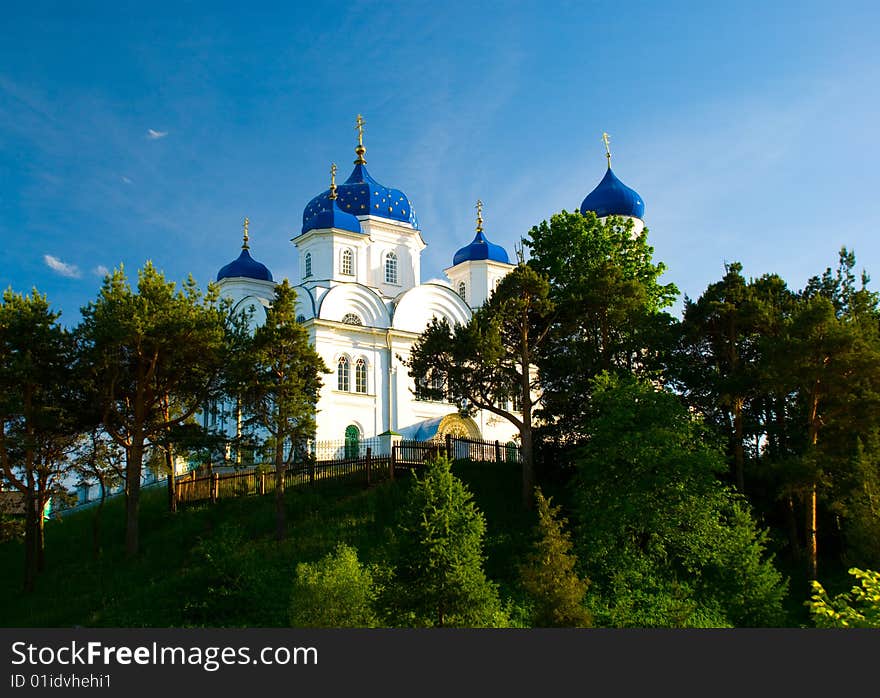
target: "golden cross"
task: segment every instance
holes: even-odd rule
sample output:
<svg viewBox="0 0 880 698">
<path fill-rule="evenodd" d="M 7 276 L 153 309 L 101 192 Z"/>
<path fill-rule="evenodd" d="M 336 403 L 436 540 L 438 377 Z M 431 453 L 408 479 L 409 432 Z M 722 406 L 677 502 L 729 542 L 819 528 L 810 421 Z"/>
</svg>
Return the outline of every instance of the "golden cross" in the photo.
<svg viewBox="0 0 880 698">
<path fill-rule="evenodd" d="M 483 221 L 482 216 L 483 203 L 479 198 L 476 205 L 477 215 L 477 226 L 476 228 L 477 232 L 482 232 L 483 229 L 482 226 Z"/>
<path fill-rule="evenodd" d="M 602 137 L 605 146 L 606 152 L 606 157 L 608 162 L 608 166 L 610 169 L 610 165 L 611 157 L 610 148 L 609 144 L 610 140 L 609 134 L 607 132 L 603 132 Z"/>
<path fill-rule="evenodd" d="M 356 128 L 358 132 L 358 144 L 355 150 L 358 158 L 355 160 L 355 164 L 367 164 L 364 155 L 366 149 L 363 143 L 363 129 L 365 122 L 362 115 L 358 114 L 356 121 Z"/>
<path fill-rule="evenodd" d="M 242 249 L 249 249 L 249 234 L 248 230 L 249 226 L 249 218 L 245 216 L 243 226 L 243 242 Z"/>
<path fill-rule="evenodd" d="M 365 122 L 361 114 L 358 114 L 356 121 L 356 129 L 358 132 L 358 144 L 363 146 L 363 129 Z"/>
<path fill-rule="evenodd" d="M 337 167 L 335 163 L 331 163 L 331 175 L 330 194 L 329 198 L 332 200 L 337 198 L 335 176 L 336 178 Z"/>
</svg>

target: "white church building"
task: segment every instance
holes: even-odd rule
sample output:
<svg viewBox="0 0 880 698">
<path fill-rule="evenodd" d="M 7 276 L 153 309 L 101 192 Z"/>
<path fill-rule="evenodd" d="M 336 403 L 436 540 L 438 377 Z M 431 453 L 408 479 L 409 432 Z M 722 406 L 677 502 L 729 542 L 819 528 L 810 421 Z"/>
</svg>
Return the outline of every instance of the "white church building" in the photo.
<svg viewBox="0 0 880 698">
<path fill-rule="evenodd" d="M 361 117 L 353 171 L 343 183 L 336 185 L 334 164 L 330 187 L 305 205 L 301 230 L 292 240 L 299 253 L 299 278 L 291 281 L 297 292 L 297 314 L 314 347 L 333 374 L 325 374 L 317 408 L 315 441 L 353 442 L 389 433 L 407 439 L 426 440 L 447 434 L 504 443 L 519 441 L 517 429 L 507 420 L 482 410 L 472 417 L 461 415 L 457 405 L 422 399 L 404 363 L 414 343 L 433 317 L 447 319 L 451 325 L 468 322 L 472 312 L 486 301 L 501 278 L 514 267 L 505 249 L 487 241 L 479 212 L 473 241 L 458 250 L 445 273 L 447 280 L 422 281 L 420 257 L 427 245 L 412 203 L 402 191 L 382 185 L 367 172 Z M 237 308 L 254 307 L 254 324 L 262 322 L 276 286 L 269 268 L 250 257 L 247 226 L 240 256 L 217 273 L 218 288 Z M 580 209 L 602 216 L 621 215 L 635 218 L 639 229 L 645 206 L 637 194 L 621 183 L 611 171 L 610 164 L 604 179 L 586 198 Z"/>
</svg>

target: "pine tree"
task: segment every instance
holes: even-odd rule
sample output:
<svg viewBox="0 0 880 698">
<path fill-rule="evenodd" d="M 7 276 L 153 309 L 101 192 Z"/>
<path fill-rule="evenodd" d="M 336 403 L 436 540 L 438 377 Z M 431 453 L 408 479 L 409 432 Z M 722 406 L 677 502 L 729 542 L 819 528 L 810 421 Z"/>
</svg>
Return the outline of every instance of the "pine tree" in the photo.
<svg viewBox="0 0 880 698">
<path fill-rule="evenodd" d="M 589 584 L 588 580 L 580 578 L 575 571 L 577 560 L 572 551 L 572 543 L 566 529 L 568 521 L 560 516 L 561 507 L 552 505 L 550 500 L 544 497 L 540 489 L 536 488 L 535 498 L 538 516 L 537 539 L 525 565 L 521 567 L 522 584 L 534 601 L 532 621 L 534 627 L 591 627 L 593 618 L 583 602 Z"/>
<path fill-rule="evenodd" d="M 429 463 L 423 478 L 415 478 L 399 520 L 398 561 L 394 585 L 386 599 L 392 619 L 401 624 L 422 627 L 491 627 L 505 623 L 496 585 L 487 579 L 483 569 L 483 539 L 485 532 L 485 521 L 466 486 L 451 471 L 451 462 L 445 457 Z"/>
</svg>

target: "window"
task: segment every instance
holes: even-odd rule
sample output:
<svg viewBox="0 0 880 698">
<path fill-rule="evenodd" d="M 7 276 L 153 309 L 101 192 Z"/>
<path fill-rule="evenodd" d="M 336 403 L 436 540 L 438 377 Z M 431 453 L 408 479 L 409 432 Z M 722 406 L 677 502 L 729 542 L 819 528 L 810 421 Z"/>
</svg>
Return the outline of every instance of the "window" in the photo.
<svg viewBox="0 0 880 698">
<path fill-rule="evenodd" d="M 466 285 L 463 281 L 458 284 L 458 294 L 462 300 L 466 302 Z"/>
<path fill-rule="evenodd" d="M 342 323 L 350 325 L 362 326 L 363 324 L 362 320 L 357 314 L 353 313 L 346 313 L 342 319 Z"/>
<path fill-rule="evenodd" d="M 306 319 L 304 315 L 300 314 L 301 315 L 297 315 L 296 320 L 297 323 L 302 324 L 304 323 Z"/>
<path fill-rule="evenodd" d="M 367 369 L 366 362 L 363 358 L 359 358 L 356 362 L 355 371 L 355 393 L 367 393 Z"/>
<path fill-rule="evenodd" d="M 512 394 L 512 410 L 515 412 L 519 412 L 521 408 L 521 397 L 517 391 Z"/>
<path fill-rule="evenodd" d="M 346 356 L 339 357 L 337 376 L 337 389 L 340 391 L 349 391 L 350 387 L 350 377 L 349 362 Z"/>
<path fill-rule="evenodd" d="M 398 284 L 398 259 L 396 253 L 392 252 L 388 252 L 385 259 L 385 283 Z"/>
<path fill-rule="evenodd" d="M 310 252 L 306 252 L 304 259 L 304 278 L 309 278 L 312 274 L 312 257 Z"/>
<path fill-rule="evenodd" d="M 345 432 L 345 444 L 344 448 L 345 452 L 345 458 L 355 458 L 359 457 L 359 450 L 360 431 L 357 426 L 352 424 L 346 427 Z"/>
<path fill-rule="evenodd" d="M 340 270 L 342 275 L 353 275 L 353 253 L 351 249 L 345 248 L 341 254 L 341 266 Z"/>
</svg>

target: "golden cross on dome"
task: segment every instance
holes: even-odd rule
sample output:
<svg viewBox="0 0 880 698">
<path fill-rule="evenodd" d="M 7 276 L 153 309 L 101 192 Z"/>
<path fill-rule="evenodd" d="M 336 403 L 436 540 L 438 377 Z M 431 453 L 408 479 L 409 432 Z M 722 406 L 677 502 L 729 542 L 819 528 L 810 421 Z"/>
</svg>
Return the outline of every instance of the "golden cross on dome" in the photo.
<svg viewBox="0 0 880 698">
<path fill-rule="evenodd" d="M 243 224 L 243 242 L 242 249 L 249 249 L 249 234 L 248 230 L 249 226 L 249 218 L 245 216 Z"/>
<path fill-rule="evenodd" d="M 335 163 L 331 163 L 331 177 L 330 192 L 329 199 L 334 201 L 337 197 L 337 191 L 335 179 L 337 170 L 337 167 Z"/>
<path fill-rule="evenodd" d="M 365 122 L 361 114 L 358 114 L 356 121 L 356 129 L 358 132 L 358 144 L 355 150 L 358 157 L 354 162 L 356 164 L 367 164 L 364 156 L 366 149 L 363 143 L 363 134 Z"/>
<path fill-rule="evenodd" d="M 482 213 L 483 203 L 479 198 L 476 205 L 477 215 L 477 224 L 476 229 L 477 233 L 482 232 L 483 228 L 482 226 L 483 222 Z"/>
<path fill-rule="evenodd" d="M 602 137 L 605 146 L 606 152 L 606 156 L 608 164 L 610 170 L 611 157 L 610 148 L 609 144 L 610 140 L 609 134 L 607 132 L 603 132 Z"/>
</svg>

